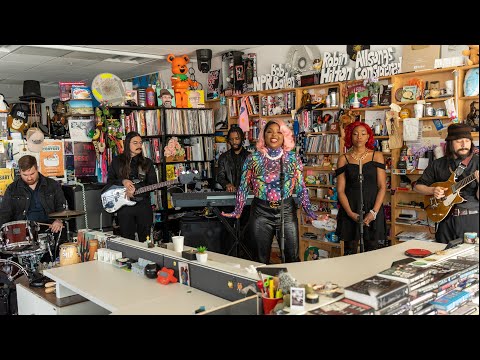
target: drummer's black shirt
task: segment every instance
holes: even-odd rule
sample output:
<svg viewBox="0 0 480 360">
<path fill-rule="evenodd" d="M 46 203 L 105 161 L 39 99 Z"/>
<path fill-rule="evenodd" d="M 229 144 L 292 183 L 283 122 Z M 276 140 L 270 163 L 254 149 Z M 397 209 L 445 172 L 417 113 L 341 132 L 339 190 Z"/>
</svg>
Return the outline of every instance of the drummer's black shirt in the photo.
<svg viewBox="0 0 480 360">
<path fill-rule="evenodd" d="M 25 187 L 29 190 L 31 197 L 30 205 L 28 210 L 27 217 L 28 220 L 34 220 L 32 221 L 47 223 L 49 219 L 41 203 L 39 193 L 39 181 L 33 191 L 29 186 Z"/>
</svg>

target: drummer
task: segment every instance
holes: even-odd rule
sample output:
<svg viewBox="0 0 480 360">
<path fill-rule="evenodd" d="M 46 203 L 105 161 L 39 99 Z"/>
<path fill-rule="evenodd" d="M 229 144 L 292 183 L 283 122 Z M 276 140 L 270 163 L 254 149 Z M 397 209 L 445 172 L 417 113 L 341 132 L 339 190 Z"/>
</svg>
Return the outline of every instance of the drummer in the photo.
<svg viewBox="0 0 480 360">
<path fill-rule="evenodd" d="M 0 228 L 5 223 L 13 221 L 24 220 L 30 220 L 41 223 L 49 224 L 51 231 L 57 233 L 62 229 L 63 225 L 62 220 L 58 219 L 53 221 L 49 219 L 48 214 L 64 210 L 66 200 L 60 184 L 54 180 L 44 176 L 39 172 L 36 158 L 30 155 L 26 155 L 19 158 L 18 165 L 20 172 L 20 177 L 8 186 L 0 206 Z"/>
</svg>

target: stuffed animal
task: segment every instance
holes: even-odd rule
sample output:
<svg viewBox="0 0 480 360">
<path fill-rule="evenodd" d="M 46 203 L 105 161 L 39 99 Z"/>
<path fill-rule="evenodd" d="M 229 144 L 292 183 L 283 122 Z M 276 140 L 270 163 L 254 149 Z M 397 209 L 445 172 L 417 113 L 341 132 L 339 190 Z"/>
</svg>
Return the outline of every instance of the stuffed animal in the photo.
<svg viewBox="0 0 480 360">
<path fill-rule="evenodd" d="M 188 69 L 187 65 L 189 61 L 189 57 L 186 55 L 176 57 L 172 54 L 167 55 L 167 61 L 172 64 L 172 70 L 171 68 L 173 74 L 171 78 L 172 86 L 174 90 L 176 105 L 177 108 L 188 108 L 188 97 L 186 91 L 191 87 L 197 87 L 199 83 L 188 78 Z"/>
<path fill-rule="evenodd" d="M 467 65 L 474 65 L 479 64 L 479 45 L 469 45 L 469 49 L 468 50 L 464 50 L 462 51 L 462 55 L 470 57 L 467 60 Z"/>
</svg>

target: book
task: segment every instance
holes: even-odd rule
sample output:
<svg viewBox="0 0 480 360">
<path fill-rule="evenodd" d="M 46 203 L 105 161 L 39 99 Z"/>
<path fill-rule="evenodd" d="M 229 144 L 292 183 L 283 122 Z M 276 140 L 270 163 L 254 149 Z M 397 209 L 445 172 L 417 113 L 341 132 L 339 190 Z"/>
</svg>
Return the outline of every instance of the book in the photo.
<svg viewBox="0 0 480 360">
<path fill-rule="evenodd" d="M 430 269 L 426 268 L 420 267 L 407 264 L 398 264 L 400 265 L 393 266 L 389 268 L 384 270 L 377 274 L 378 276 L 386 278 L 395 280 L 409 284 L 419 280 L 423 278 L 428 275 Z"/>
<path fill-rule="evenodd" d="M 341 299 L 341 300 L 328 304 L 313 310 L 311 310 L 306 314 L 313 315 L 373 315 L 374 313 L 373 308 L 365 304 L 361 303 L 348 299 Z"/>
<path fill-rule="evenodd" d="M 452 310 L 467 300 L 471 295 L 471 294 L 465 291 L 452 291 L 441 297 L 436 299 L 432 303 L 436 309 L 441 310 L 448 312 Z"/>
<path fill-rule="evenodd" d="M 385 278 L 375 275 L 349 286 L 345 288 L 345 298 L 363 303 L 372 307 L 376 310 L 378 310 L 398 300 L 407 295 L 408 291 L 408 285 L 402 282 Z"/>
<path fill-rule="evenodd" d="M 475 251 L 475 245 L 471 244 L 466 244 L 464 243 L 457 246 L 448 249 L 440 250 L 427 257 L 421 259 L 411 263 L 411 265 L 415 266 L 426 267 L 438 264 L 443 262 L 456 256 L 461 255 L 465 256 L 473 254 Z"/>
</svg>

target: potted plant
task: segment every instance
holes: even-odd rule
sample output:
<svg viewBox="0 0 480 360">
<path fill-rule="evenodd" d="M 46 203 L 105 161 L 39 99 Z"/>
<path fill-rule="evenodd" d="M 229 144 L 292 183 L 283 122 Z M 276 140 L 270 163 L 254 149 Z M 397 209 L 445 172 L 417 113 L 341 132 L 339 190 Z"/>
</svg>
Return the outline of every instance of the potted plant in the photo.
<svg viewBox="0 0 480 360">
<path fill-rule="evenodd" d="M 205 263 L 207 262 L 208 254 L 206 251 L 207 250 L 206 246 L 198 246 L 197 249 L 196 257 L 199 262 Z"/>
<path fill-rule="evenodd" d="M 367 88 L 368 89 L 371 100 L 371 106 L 377 106 L 378 104 L 378 99 L 381 86 L 381 85 L 377 78 L 373 77 L 375 78 L 369 78 L 365 80 L 364 79 L 364 84 Z"/>
<path fill-rule="evenodd" d="M 185 151 L 181 146 L 179 142 L 177 137 L 173 137 L 171 138 L 170 138 L 167 144 L 164 149 L 164 156 L 166 157 L 166 161 L 168 162 L 177 161 L 183 161 L 185 156 Z"/>
</svg>

